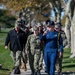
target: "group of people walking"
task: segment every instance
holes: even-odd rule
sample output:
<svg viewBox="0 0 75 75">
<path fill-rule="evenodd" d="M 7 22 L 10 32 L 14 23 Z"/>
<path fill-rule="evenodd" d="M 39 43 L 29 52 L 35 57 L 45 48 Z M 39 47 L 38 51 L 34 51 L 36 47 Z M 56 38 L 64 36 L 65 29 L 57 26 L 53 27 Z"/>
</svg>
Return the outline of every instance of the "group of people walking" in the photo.
<svg viewBox="0 0 75 75">
<path fill-rule="evenodd" d="M 36 24 L 36 25 L 29 29 L 28 26 L 25 31 L 25 32 L 21 30 L 20 24 L 19 23 L 15 24 L 15 28 L 9 31 L 7 36 L 6 38 L 5 45 L 5 49 L 9 48 L 8 47 L 9 42 L 10 44 L 11 55 L 14 61 L 15 67 L 14 74 L 20 74 L 20 70 L 21 62 L 22 60 L 25 64 L 25 70 L 26 68 L 27 59 L 26 57 L 28 56 L 29 63 L 31 71 L 31 75 L 41 75 L 40 70 L 41 72 L 43 61 L 44 58 L 45 66 L 45 72 L 49 74 L 47 75 L 55 75 L 56 63 L 58 60 L 58 64 L 57 62 L 58 66 L 59 64 L 58 75 L 60 75 L 62 71 L 62 63 L 63 53 L 63 49 L 67 44 L 67 39 L 64 31 L 60 29 L 62 29 L 61 27 L 61 23 L 54 23 L 53 21 L 49 20 L 48 19 L 43 27 L 43 24 L 39 23 Z"/>
</svg>

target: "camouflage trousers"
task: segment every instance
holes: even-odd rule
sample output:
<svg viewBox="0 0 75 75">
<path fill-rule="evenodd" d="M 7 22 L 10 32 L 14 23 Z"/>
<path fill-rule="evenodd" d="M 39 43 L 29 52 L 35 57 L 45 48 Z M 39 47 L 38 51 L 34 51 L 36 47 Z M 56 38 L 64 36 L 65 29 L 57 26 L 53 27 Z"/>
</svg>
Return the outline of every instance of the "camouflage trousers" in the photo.
<svg viewBox="0 0 75 75">
<path fill-rule="evenodd" d="M 34 56 L 34 68 L 36 72 L 41 70 L 42 69 L 43 59 L 43 51 L 39 51 L 41 52 L 39 53 L 36 52 Z"/>
<path fill-rule="evenodd" d="M 36 51 L 34 55 L 30 53 L 29 54 L 28 58 L 29 56 L 29 63 L 31 71 L 33 72 L 37 71 L 36 72 L 41 70 L 42 69 L 43 57 L 43 51 L 39 52 L 40 53 L 37 52 Z"/>
<path fill-rule="evenodd" d="M 60 73 L 62 72 L 62 60 L 63 58 L 62 57 L 57 59 L 56 68 L 57 72 Z"/>
<path fill-rule="evenodd" d="M 27 55 L 23 50 L 21 56 L 21 61 L 26 64 L 27 62 Z"/>
<path fill-rule="evenodd" d="M 32 55 L 30 51 L 28 55 L 29 59 L 29 63 L 32 74 L 34 71 L 34 56 L 33 53 Z"/>
<path fill-rule="evenodd" d="M 43 63 L 43 54 L 44 54 L 42 50 L 41 52 L 39 62 L 39 70 L 41 70 L 43 66 L 42 67 Z"/>
<path fill-rule="evenodd" d="M 10 52 L 12 53 L 10 54 L 13 60 L 15 67 L 17 67 L 21 65 L 21 57 L 22 51 L 16 50 Z"/>
</svg>

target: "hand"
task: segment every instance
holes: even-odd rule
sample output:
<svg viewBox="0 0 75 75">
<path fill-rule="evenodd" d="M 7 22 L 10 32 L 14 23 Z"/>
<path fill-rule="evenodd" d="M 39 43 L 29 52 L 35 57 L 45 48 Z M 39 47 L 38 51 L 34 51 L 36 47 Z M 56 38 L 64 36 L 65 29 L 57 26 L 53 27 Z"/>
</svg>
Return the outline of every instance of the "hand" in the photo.
<svg viewBox="0 0 75 75">
<path fill-rule="evenodd" d="M 28 52 L 29 51 L 25 50 L 25 53 L 28 54 Z"/>
<path fill-rule="evenodd" d="M 42 34 L 45 35 L 46 35 L 47 31 L 46 31 Z"/>
<path fill-rule="evenodd" d="M 63 57 L 62 56 L 62 52 L 59 52 L 59 58 Z"/>
<path fill-rule="evenodd" d="M 5 46 L 5 49 L 8 49 L 8 46 Z"/>
</svg>

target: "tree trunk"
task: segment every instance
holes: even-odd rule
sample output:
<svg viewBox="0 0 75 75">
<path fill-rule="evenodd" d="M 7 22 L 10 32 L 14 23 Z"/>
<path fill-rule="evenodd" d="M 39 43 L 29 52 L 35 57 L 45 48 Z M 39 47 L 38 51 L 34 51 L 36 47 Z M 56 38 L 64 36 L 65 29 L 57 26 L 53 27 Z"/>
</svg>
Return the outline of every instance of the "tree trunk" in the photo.
<svg viewBox="0 0 75 75">
<path fill-rule="evenodd" d="M 68 41 L 68 46 L 66 47 L 71 48 L 71 32 L 70 28 L 72 28 L 71 23 L 72 18 L 71 17 L 71 13 L 72 15 L 70 5 L 71 4 L 71 0 L 69 0 L 66 6 L 66 10 L 65 13 L 66 17 L 65 30 Z"/>
<path fill-rule="evenodd" d="M 74 14 L 71 25 L 71 53 L 75 53 L 75 11 Z"/>
<path fill-rule="evenodd" d="M 67 37 L 68 43 L 67 47 L 70 48 L 71 46 L 71 31 L 70 30 L 71 22 L 69 18 L 70 17 L 66 17 L 65 30 L 66 35 Z"/>
</svg>

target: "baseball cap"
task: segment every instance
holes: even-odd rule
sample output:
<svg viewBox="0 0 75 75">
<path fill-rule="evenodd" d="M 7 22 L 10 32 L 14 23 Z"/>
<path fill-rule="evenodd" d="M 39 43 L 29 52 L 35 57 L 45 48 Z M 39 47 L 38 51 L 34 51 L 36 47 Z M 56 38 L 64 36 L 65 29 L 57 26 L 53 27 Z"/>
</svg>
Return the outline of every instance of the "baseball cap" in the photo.
<svg viewBox="0 0 75 75">
<path fill-rule="evenodd" d="M 40 29 L 36 26 L 34 26 L 33 29 L 35 31 Z"/>
<path fill-rule="evenodd" d="M 54 26 L 55 25 L 54 21 L 48 20 L 46 22 L 47 27 L 48 26 Z"/>
<path fill-rule="evenodd" d="M 55 24 L 55 28 L 61 28 L 61 26 L 62 26 L 60 22 L 59 22 Z"/>
</svg>

